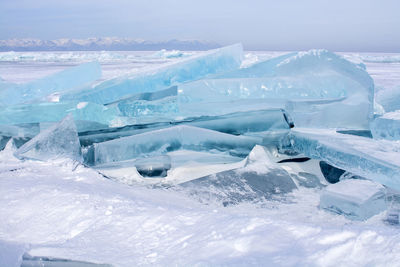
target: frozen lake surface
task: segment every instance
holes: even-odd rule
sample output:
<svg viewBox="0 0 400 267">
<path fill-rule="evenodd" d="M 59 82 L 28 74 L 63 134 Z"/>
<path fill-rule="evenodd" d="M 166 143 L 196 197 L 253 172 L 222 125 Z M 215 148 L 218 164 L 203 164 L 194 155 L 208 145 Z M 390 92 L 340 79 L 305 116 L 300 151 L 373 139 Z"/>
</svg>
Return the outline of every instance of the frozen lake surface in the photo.
<svg viewBox="0 0 400 267">
<path fill-rule="evenodd" d="M 13 147 L 8 147 L 0 153 L 0 266 L 20 266 L 22 254 L 26 252 L 33 256 L 40 256 L 108 264 L 115 266 L 274 266 L 396 266 L 400 261 L 400 228 L 384 222 L 386 212 L 380 213 L 365 221 L 355 221 L 319 209 L 321 186 L 310 188 L 302 186 L 281 198 L 242 202 L 236 205 L 224 205 L 217 199 L 209 198 L 199 195 L 194 196 L 184 189 L 156 188 L 137 184 L 127 185 L 107 179 L 94 170 L 67 160 L 40 162 L 27 160 L 23 161 L 13 158 Z M 8 82 L 22 83 L 37 79 L 75 65 L 96 60 L 101 63 L 104 80 L 173 61 L 199 52 L 159 51 L 157 52 L 12 52 L 0 53 L 0 77 Z M 351 61 L 365 64 L 368 72 L 375 81 L 376 91 L 400 88 L 400 54 L 364 53 L 339 53 Z M 245 65 L 284 54 L 284 52 L 258 52 L 245 52 Z M 299 163 L 287 164 L 288 171 L 302 168 Z"/>
</svg>

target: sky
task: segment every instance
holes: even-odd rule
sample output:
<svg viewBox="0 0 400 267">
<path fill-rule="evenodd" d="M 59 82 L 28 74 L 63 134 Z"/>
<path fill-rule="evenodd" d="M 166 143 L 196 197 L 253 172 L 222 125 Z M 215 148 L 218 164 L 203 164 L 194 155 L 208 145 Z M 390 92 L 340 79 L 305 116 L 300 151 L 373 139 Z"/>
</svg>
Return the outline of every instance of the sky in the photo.
<svg viewBox="0 0 400 267">
<path fill-rule="evenodd" d="M 335 51 L 384 52 L 400 52 L 400 1 L 396 0 L 274 0 L 197 0 L 81 0 L 0 0 L 0 39 L 25 38 L 35 38 L 47 40 L 62 38 L 114 37 L 143 39 L 151 41 L 164 41 L 172 39 L 190 39 L 212 41 L 223 45 L 241 42 L 247 50 L 304 50 L 314 48 L 324 48 Z"/>
</svg>

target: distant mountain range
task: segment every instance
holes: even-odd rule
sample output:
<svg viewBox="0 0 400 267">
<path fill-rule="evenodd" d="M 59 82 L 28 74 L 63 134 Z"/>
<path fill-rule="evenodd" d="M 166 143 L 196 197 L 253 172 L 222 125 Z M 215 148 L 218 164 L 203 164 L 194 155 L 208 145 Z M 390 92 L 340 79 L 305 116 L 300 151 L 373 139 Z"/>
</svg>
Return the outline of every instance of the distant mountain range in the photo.
<svg viewBox="0 0 400 267">
<path fill-rule="evenodd" d="M 79 51 L 105 50 L 118 51 L 130 51 L 128 50 L 145 51 L 165 49 L 171 50 L 173 49 L 186 50 L 205 50 L 220 47 L 217 43 L 194 40 L 173 40 L 157 42 L 136 39 L 109 37 L 104 38 L 72 39 L 41 40 L 39 39 L 18 39 L 0 40 L 0 51 Z"/>
</svg>

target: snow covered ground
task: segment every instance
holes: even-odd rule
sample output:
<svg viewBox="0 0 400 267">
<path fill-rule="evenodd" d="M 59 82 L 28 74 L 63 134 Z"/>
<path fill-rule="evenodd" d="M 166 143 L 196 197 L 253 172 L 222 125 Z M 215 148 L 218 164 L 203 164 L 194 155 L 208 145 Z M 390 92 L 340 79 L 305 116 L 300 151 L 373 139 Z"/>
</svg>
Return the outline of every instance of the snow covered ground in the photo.
<svg viewBox="0 0 400 267">
<path fill-rule="evenodd" d="M 398 227 L 384 223 L 385 212 L 361 222 L 349 220 L 342 216 L 329 213 L 318 208 L 321 189 L 300 187 L 279 200 L 263 200 L 224 207 L 221 202 L 215 201 L 200 202 L 182 190 L 167 188 L 152 188 L 141 185 L 128 186 L 105 178 L 97 172 L 71 161 L 61 160 L 47 162 L 21 161 L 13 157 L 13 148 L 9 146 L 0 153 L 0 266 L 20 266 L 22 253 L 28 252 L 32 256 L 44 256 L 120 266 L 154 265 L 159 266 L 375 266 L 397 266 L 400 260 L 400 232 Z M 35 53 L 35 60 L 23 59 L 15 61 L 4 60 L 0 52 L 0 77 L 9 82 L 25 82 L 50 74 L 69 66 L 96 59 L 102 64 L 104 79 L 151 65 L 174 61 L 176 58 L 150 52 L 132 52 L 122 59 L 117 52 L 111 52 L 104 61 L 104 52 L 93 52 L 94 56 L 86 57 L 71 56 L 74 60 L 59 56 L 50 60 L 47 53 Z M 393 55 L 357 54 L 345 54 L 356 61 L 368 58 L 365 63 L 377 86 L 382 90 L 400 85 L 400 62 L 383 60 Z M 245 59 L 245 65 L 277 55 L 281 52 L 248 52 Z"/>
</svg>

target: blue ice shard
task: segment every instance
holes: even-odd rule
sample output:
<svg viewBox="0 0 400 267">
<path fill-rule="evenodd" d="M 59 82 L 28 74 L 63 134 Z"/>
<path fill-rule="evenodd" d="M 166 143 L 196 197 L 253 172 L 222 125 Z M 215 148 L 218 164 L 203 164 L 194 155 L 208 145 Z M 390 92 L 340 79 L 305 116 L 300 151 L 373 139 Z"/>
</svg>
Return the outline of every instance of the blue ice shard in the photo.
<svg viewBox="0 0 400 267">
<path fill-rule="evenodd" d="M 8 87 L 0 91 L 0 104 L 5 105 L 10 105 L 31 102 L 34 100 L 40 100 L 53 93 L 59 93 L 71 89 L 85 85 L 101 78 L 101 68 L 99 62 L 90 62 L 74 67 L 72 67 L 57 73 L 29 83 Z"/>
<path fill-rule="evenodd" d="M 86 101 L 103 104 L 107 104 L 139 93 L 152 92 L 165 89 L 172 86 L 185 82 L 199 79 L 211 74 L 219 73 L 233 70 L 239 68 L 241 63 L 243 50 L 241 44 L 238 44 L 209 51 L 183 59 L 177 62 L 167 64 L 155 69 L 151 69 L 105 81 L 100 84 L 93 87 L 88 87 L 74 92 L 63 94 L 60 100 L 71 100 Z"/>
<path fill-rule="evenodd" d="M 90 130 L 91 123 L 95 125 L 97 130 L 99 124 L 103 125 L 106 128 L 116 119 L 119 113 L 115 108 L 108 108 L 101 105 L 85 102 L 72 102 L 66 103 L 45 103 L 21 105 L 8 106 L 0 110 L 0 129 L 6 125 L 10 125 L 30 123 L 56 122 L 60 120 L 70 113 L 72 114 L 74 119 L 81 125 L 79 130 Z"/>
<path fill-rule="evenodd" d="M 230 134 L 256 136 L 264 138 L 263 143 L 270 143 L 278 140 L 287 134 L 290 128 L 290 124 L 283 110 L 279 109 L 271 109 L 267 110 L 261 110 L 245 112 L 239 112 L 218 116 L 207 116 L 193 117 L 184 119 L 176 120 L 158 117 L 153 119 L 153 123 L 146 123 L 128 125 L 123 127 L 104 129 L 100 131 L 93 131 L 79 134 L 82 145 L 86 146 L 95 143 L 107 141 L 118 138 L 142 133 L 170 127 L 173 125 L 183 125 L 194 126 L 217 131 Z M 134 117 L 135 122 L 143 120 Z"/>
<path fill-rule="evenodd" d="M 247 158 L 247 162 L 244 167 L 232 170 L 228 170 L 189 181 L 179 184 L 190 194 L 195 196 L 202 201 L 216 200 L 222 202 L 224 206 L 239 203 L 245 201 L 259 201 L 265 199 L 270 199 L 290 192 L 297 188 L 289 173 L 270 160 L 268 155 L 263 147 L 259 146 L 255 146 Z"/>
<path fill-rule="evenodd" d="M 17 158 L 40 160 L 45 161 L 50 159 L 63 158 L 69 158 L 78 161 L 82 161 L 81 150 L 76 127 L 72 116 L 68 115 L 59 123 L 43 131 L 19 148 L 14 154 Z"/>
<path fill-rule="evenodd" d="M 322 160 L 331 165 L 354 174 L 380 183 L 397 190 L 400 190 L 400 144 L 396 142 L 384 140 L 378 140 L 352 135 L 336 133 L 336 131 L 316 129 L 304 129 L 294 128 L 289 135 L 290 142 L 294 150 L 304 154 L 309 157 Z"/>
<path fill-rule="evenodd" d="M 286 108 L 297 126 L 304 127 L 369 129 L 369 121 L 372 117 L 373 109 L 374 84 L 372 79 L 364 69 L 333 53 L 323 50 L 312 50 L 307 52 L 293 53 L 255 64 L 251 66 L 198 81 L 183 84 L 178 86 L 178 93 L 177 100 L 181 103 L 194 104 L 192 103 L 225 102 L 227 106 L 232 101 L 243 99 L 252 100 L 265 99 L 272 103 L 277 103 L 282 108 Z"/>
<path fill-rule="evenodd" d="M 373 138 L 377 139 L 400 140 L 400 110 L 397 110 L 397 111 L 385 113 L 383 116 L 375 118 L 371 123 L 371 133 L 372 131 Z"/>
<path fill-rule="evenodd" d="M 183 149 L 199 151 L 206 150 L 229 151 L 234 154 L 239 155 L 247 155 L 254 145 L 262 142 L 262 138 L 246 136 L 237 136 L 201 128 L 190 126 L 181 125 L 172 127 L 121 138 L 101 143 L 97 143 L 93 145 L 93 164 L 100 164 L 137 158 L 160 155 L 176 150 Z"/>
<path fill-rule="evenodd" d="M 320 207 L 327 210 L 344 216 L 352 220 L 365 220 L 385 210 L 386 209 L 385 194 L 385 188 L 379 184 L 368 180 L 352 179 L 347 179 L 335 184 L 332 184 L 326 187 L 322 192 L 320 198 Z"/>
</svg>

